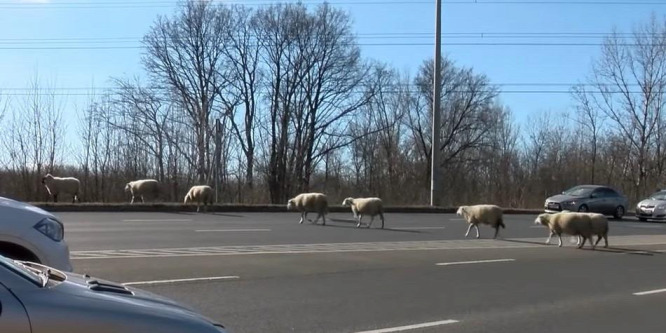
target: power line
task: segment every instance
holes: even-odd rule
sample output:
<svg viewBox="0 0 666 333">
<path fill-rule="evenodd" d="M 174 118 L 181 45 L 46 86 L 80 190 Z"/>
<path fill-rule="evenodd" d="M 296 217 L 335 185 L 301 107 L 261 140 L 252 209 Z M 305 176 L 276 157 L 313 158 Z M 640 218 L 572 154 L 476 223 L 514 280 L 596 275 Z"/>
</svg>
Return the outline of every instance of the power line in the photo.
<svg viewBox="0 0 666 333">
<path fill-rule="evenodd" d="M 509 87 L 572 87 L 576 86 L 589 87 L 613 87 L 617 86 L 616 84 L 606 83 L 585 83 L 541 82 L 525 82 L 503 83 L 489 83 L 480 85 L 482 86 Z M 29 87 L 0 87 L 0 93 L 8 91 L 77 91 L 84 90 L 88 91 L 107 90 L 129 90 L 124 88 L 116 86 L 89 86 L 85 87 L 53 87 L 37 88 L 37 89 Z M 140 86 L 137 88 L 148 90 L 168 90 L 172 88 L 165 86 Z M 400 87 L 416 87 L 419 85 L 412 83 L 405 84 L 401 83 L 391 84 L 391 86 Z M 632 87 L 640 87 L 642 84 L 634 83 L 627 83 L 627 86 Z"/>
<path fill-rule="evenodd" d="M 66 2 L 0 2 L 0 8 L 5 9 L 20 9 L 49 8 L 54 9 L 71 8 L 75 9 L 80 8 L 84 9 L 95 8 L 154 8 L 175 7 L 182 6 L 182 3 L 175 1 L 97 1 L 93 2 L 71 1 Z M 505 0 L 450 0 L 443 2 L 443 5 L 560 5 L 601 5 L 605 6 L 612 5 L 666 5 L 666 1 L 628 1 L 624 0 L 612 1 L 605 0 L 597 1 L 575 1 L 571 0 L 541 1 L 527 0 L 519 1 L 513 0 L 509 1 Z M 432 0 L 371 0 L 343 1 L 299 0 L 300 3 L 307 6 L 316 5 L 322 5 L 326 3 L 330 5 L 432 5 Z M 266 0 L 225 0 L 224 2 L 220 1 L 215 1 L 219 3 L 261 6 L 293 4 L 298 3 L 295 1 L 281 1 L 269 2 Z"/>
<path fill-rule="evenodd" d="M 532 46 L 555 47 L 597 47 L 607 45 L 603 43 L 569 42 L 553 42 L 549 43 L 545 42 L 450 42 L 441 44 L 444 46 Z M 145 47 L 140 45 L 133 46 L 113 45 L 107 45 L 103 46 L 0 46 L 0 50 L 101 50 L 124 49 L 140 49 Z M 434 42 L 378 42 L 376 43 L 361 43 L 347 44 L 350 45 L 365 46 L 369 47 L 380 46 L 402 47 L 411 46 L 433 46 Z M 660 46 L 660 44 L 624 43 L 613 43 L 613 45 L 629 47 L 642 46 Z M 252 47 L 256 47 L 260 45 L 249 45 Z"/>
</svg>

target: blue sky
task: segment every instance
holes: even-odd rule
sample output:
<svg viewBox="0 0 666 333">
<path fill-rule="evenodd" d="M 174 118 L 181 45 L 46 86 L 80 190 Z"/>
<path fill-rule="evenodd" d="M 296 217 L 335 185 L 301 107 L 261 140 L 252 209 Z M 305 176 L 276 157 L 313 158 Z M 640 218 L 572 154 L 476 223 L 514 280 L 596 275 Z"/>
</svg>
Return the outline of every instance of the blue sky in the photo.
<svg viewBox="0 0 666 333">
<path fill-rule="evenodd" d="M 106 0 L 94 1 L 72 0 L 0 0 L 0 92 L 13 99 L 20 98 L 14 88 L 24 88 L 35 76 L 60 88 L 108 87 L 108 77 L 128 77 L 142 75 L 140 64 L 141 49 L 24 49 L 25 47 L 82 46 L 80 41 L 52 44 L 56 39 L 111 38 L 129 38 L 121 43 L 104 42 L 95 45 L 137 46 L 139 40 L 148 30 L 157 15 L 174 13 L 176 2 L 167 0 Z M 534 83 L 575 83 L 585 79 L 592 61 L 599 54 L 600 46 L 569 46 L 447 45 L 447 43 L 539 42 L 554 43 L 600 43 L 602 38 L 547 38 L 542 35 L 532 38 L 453 37 L 450 33 L 608 33 L 615 27 L 622 32 L 630 32 L 635 25 L 648 20 L 652 12 L 661 18 L 666 11 L 666 3 L 609 5 L 566 3 L 553 4 L 525 3 L 498 3 L 494 4 L 448 3 L 444 0 L 443 13 L 444 53 L 460 65 L 467 66 L 487 75 L 494 84 Z M 391 5 L 397 0 L 330 0 L 332 4 L 351 11 L 365 56 L 388 63 L 400 70 L 415 73 L 422 61 L 433 54 L 433 45 L 363 45 L 370 43 L 432 43 L 432 37 L 417 38 L 420 33 L 434 32 L 434 2 L 417 1 Z M 510 107 L 519 121 L 523 123 L 528 115 L 543 112 L 561 112 L 572 108 L 569 94 L 539 93 L 509 93 L 518 90 L 568 90 L 567 86 L 503 86 L 502 102 Z M 75 117 L 75 108 L 85 105 L 85 97 L 69 96 L 65 105 L 67 116 Z M 410 33 L 405 39 L 378 39 L 362 35 L 373 33 Z M 271 2 L 271 0 L 239 0 L 230 2 L 250 4 Z M 71 118 L 70 127 L 75 126 L 75 119 Z"/>
</svg>

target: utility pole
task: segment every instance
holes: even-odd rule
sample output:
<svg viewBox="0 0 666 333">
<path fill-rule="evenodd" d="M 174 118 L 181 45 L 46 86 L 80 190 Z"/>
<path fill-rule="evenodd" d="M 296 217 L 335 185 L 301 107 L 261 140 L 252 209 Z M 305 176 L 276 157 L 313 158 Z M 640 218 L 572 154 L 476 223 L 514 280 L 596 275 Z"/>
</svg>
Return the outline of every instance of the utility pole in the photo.
<svg viewBox="0 0 666 333">
<path fill-rule="evenodd" d="M 219 191 L 220 177 L 221 147 L 222 125 L 220 119 L 216 119 L 215 130 L 216 128 L 215 135 L 215 150 L 214 177 L 215 199 L 215 203 L 219 203 Z"/>
<path fill-rule="evenodd" d="M 435 54 L 434 61 L 434 65 L 433 100 L 433 107 L 432 136 L 431 169 L 431 198 L 430 202 L 431 206 L 435 206 L 439 204 L 440 196 L 441 192 L 439 188 L 440 184 L 439 174 L 440 158 L 440 140 L 441 116 L 440 112 L 441 92 L 441 0 L 436 0 Z"/>
</svg>

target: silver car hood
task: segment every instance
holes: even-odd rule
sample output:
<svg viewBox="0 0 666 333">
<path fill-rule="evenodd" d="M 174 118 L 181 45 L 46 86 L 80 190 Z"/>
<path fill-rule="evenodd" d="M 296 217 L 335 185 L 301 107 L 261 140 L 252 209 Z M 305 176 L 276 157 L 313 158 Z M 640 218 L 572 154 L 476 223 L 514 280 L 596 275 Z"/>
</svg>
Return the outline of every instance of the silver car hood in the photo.
<svg viewBox="0 0 666 333">
<path fill-rule="evenodd" d="M 86 331 L 107 332 L 144 332 L 156 329 L 161 332 L 220 332 L 213 326 L 216 322 L 170 299 L 139 289 L 127 287 L 117 283 L 73 273 L 61 272 L 68 277 L 62 282 L 52 279 L 45 288 L 28 292 L 16 291 L 17 295 L 24 303 L 28 313 L 37 314 L 36 318 L 51 318 L 47 321 L 34 322 L 33 327 L 50 327 L 49 332 L 82 332 Z"/>
<path fill-rule="evenodd" d="M 547 198 L 546 201 L 551 202 L 561 203 L 561 202 L 579 199 L 581 199 L 585 197 L 578 196 L 574 196 L 563 194 L 558 194 L 560 195 L 555 195 Z"/>
<path fill-rule="evenodd" d="M 656 206 L 662 204 L 666 204 L 666 202 L 665 200 L 661 200 L 649 199 L 650 198 L 643 200 L 638 203 L 639 206 L 643 205 L 650 206 Z"/>
</svg>

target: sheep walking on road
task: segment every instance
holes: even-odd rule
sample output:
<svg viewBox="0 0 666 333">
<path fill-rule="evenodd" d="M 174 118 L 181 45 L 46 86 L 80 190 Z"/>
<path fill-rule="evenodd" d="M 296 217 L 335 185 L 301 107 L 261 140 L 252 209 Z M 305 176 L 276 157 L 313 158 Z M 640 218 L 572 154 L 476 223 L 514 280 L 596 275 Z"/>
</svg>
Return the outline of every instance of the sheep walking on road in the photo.
<svg viewBox="0 0 666 333">
<path fill-rule="evenodd" d="M 152 198 L 154 201 L 159 195 L 159 184 L 157 180 L 151 179 L 146 179 L 142 180 L 138 180 L 127 183 L 125 187 L 125 192 L 130 192 L 132 196 L 130 203 L 134 203 L 137 198 L 141 199 L 141 202 L 144 203 L 146 198 Z"/>
<path fill-rule="evenodd" d="M 545 244 L 550 244 L 550 241 L 553 235 L 558 235 L 558 246 L 562 247 L 562 241 L 561 234 L 565 234 L 582 237 L 582 241 L 578 246 L 578 248 L 582 248 L 588 239 L 593 249 L 595 246 L 592 239 L 593 232 L 592 219 L 590 215 L 586 213 L 581 213 L 559 212 L 561 213 L 549 214 L 547 213 L 538 215 L 534 223 L 546 226 L 550 232 Z"/>
<path fill-rule="evenodd" d="M 77 178 L 71 177 L 55 177 L 50 174 L 46 174 L 42 179 L 42 184 L 44 184 L 50 196 L 52 196 L 54 202 L 58 202 L 58 195 L 61 193 L 72 194 L 72 204 L 79 200 L 80 182 Z"/>
<path fill-rule="evenodd" d="M 497 238 L 499 231 L 499 227 L 505 228 L 505 224 L 503 222 L 503 212 L 501 208 L 495 205 L 473 205 L 471 206 L 460 206 L 457 211 L 457 215 L 461 216 L 470 224 L 464 237 L 467 237 L 473 226 L 476 230 L 476 238 L 480 238 L 480 234 L 478 224 L 485 224 L 495 228 L 495 233 L 493 239 Z"/>
<path fill-rule="evenodd" d="M 296 210 L 301 212 L 301 218 L 298 224 L 302 224 L 307 217 L 308 212 L 314 212 L 318 213 L 317 217 L 314 221 L 310 221 L 316 224 L 320 217 L 323 219 L 323 225 L 326 225 L 326 215 L 328 211 L 328 203 L 326 195 L 321 193 L 302 193 L 293 198 L 288 200 L 287 207 L 288 210 Z"/>
<path fill-rule="evenodd" d="M 385 223 L 383 213 L 383 203 L 381 199 L 376 197 L 366 198 L 357 198 L 347 197 L 342 203 L 343 206 L 350 206 L 353 214 L 357 221 L 357 228 L 361 226 L 362 222 L 363 215 L 371 215 L 371 220 L 366 228 L 370 228 L 373 222 L 376 215 L 380 215 L 379 216 L 382 222 L 381 227 L 383 229 Z"/>
<path fill-rule="evenodd" d="M 192 186 L 186 195 L 184 199 L 184 204 L 188 204 L 190 202 L 197 202 L 197 212 L 201 211 L 200 210 L 200 206 L 203 202 L 205 212 L 208 204 L 213 204 L 214 195 L 214 191 L 210 186 L 206 185 L 200 185 L 196 186 Z"/>
</svg>

